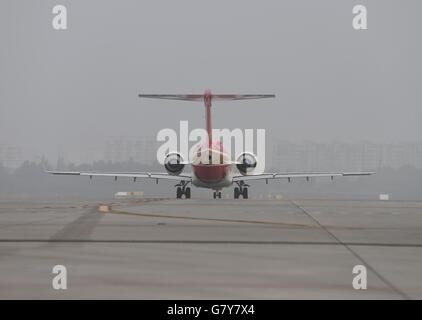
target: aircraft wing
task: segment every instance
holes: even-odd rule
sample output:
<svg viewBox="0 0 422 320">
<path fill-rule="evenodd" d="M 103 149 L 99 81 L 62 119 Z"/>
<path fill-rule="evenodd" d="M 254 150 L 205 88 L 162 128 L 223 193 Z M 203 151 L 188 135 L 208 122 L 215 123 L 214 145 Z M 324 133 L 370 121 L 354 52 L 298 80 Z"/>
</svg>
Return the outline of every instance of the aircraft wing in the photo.
<svg viewBox="0 0 422 320">
<path fill-rule="evenodd" d="M 191 181 L 192 178 L 191 175 L 183 174 L 185 175 L 170 175 L 166 173 L 160 173 L 138 172 L 88 172 L 66 171 L 54 171 L 46 170 L 47 173 L 55 175 L 68 175 L 85 176 L 89 176 L 90 178 L 99 176 L 100 177 L 113 177 L 116 179 L 119 177 L 127 178 L 131 178 L 135 180 L 138 178 L 156 179 L 175 180 L 181 181 L 182 180 L 187 181 Z"/>
<path fill-rule="evenodd" d="M 255 175 L 239 175 L 233 177 L 233 182 L 238 181 L 262 180 L 277 179 L 288 179 L 289 181 L 294 178 L 305 178 L 309 181 L 309 178 L 318 177 L 330 177 L 332 180 L 334 177 L 345 176 L 365 176 L 370 175 L 375 173 L 373 172 L 313 172 L 305 173 L 307 172 L 302 173 L 266 173 Z"/>
</svg>

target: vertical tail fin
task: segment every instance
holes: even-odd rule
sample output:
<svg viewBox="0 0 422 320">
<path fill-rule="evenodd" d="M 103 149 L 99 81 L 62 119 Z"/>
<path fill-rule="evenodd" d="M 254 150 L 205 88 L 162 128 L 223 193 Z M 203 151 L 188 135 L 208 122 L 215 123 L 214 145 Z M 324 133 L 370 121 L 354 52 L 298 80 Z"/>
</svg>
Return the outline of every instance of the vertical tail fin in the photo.
<svg viewBox="0 0 422 320">
<path fill-rule="evenodd" d="M 211 114 L 212 98 L 212 94 L 210 90 L 206 90 L 204 93 L 205 116 L 206 129 L 208 136 L 208 146 L 211 150 L 212 144 L 212 131 Z"/>
</svg>

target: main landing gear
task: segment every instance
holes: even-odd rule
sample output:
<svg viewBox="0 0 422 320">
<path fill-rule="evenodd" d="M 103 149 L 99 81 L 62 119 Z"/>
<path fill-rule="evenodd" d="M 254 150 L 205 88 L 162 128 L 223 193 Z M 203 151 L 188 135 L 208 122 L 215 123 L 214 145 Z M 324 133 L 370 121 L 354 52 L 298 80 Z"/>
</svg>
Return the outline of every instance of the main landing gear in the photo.
<svg viewBox="0 0 422 320">
<path fill-rule="evenodd" d="M 213 193 L 213 197 L 214 199 L 219 198 L 220 200 L 222 196 L 221 191 L 217 190 L 216 189 Z"/>
<path fill-rule="evenodd" d="M 181 199 L 184 194 L 186 199 L 192 198 L 191 197 L 191 188 L 186 186 L 189 184 L 189 181 L 181 181 L 180 183 L 175 185 L 177 187 L 176 196 L 177 199 Z"/>
<path fill-rule="evenodd" d="M 242 199 L 248 199 L 248 189 L 249 185 L 244 183 L 244 181 L 236 181 L 236 184 L 239 186 L 234 188 L 234 198 L 237 199 L 241 196 L 244 198 Z"/>
</svg>

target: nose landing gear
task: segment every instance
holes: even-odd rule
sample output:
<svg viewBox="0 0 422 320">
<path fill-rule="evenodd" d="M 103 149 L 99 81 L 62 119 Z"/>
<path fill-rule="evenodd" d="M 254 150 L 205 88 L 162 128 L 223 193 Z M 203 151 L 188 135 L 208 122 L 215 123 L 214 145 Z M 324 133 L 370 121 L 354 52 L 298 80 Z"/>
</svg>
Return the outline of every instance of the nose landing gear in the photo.
<svg viewBox="0 0 422 320">
<path fill-rule="evenodd" d="M 219 198 L 220 200 L 222 196 L 221 191 L 217 190 L 215 192 L 214 190 L 213 197 L 214 199 Z"/>
<path fill-rule="evenodd" d="M 248 199 L 248 189 L 249 185 L 244 183 L 244 181 L 236 181 L 236 184 L 239 186 L 234 188 L 234 198 L 237 199 L 241 196 L 244 198 L 242 199 Z"/>
<path fill-rule="evenodd" d="M 176 197 L 177 199 L 181 199 L 184 194 L 186 199 L 192 198 L 191 197 L 191 188 L 186 186 L 189 184 L 189 181 L 182 181 L 174 186 L 178 187 L 177 188 L 176 193 Z"/>
</svg>

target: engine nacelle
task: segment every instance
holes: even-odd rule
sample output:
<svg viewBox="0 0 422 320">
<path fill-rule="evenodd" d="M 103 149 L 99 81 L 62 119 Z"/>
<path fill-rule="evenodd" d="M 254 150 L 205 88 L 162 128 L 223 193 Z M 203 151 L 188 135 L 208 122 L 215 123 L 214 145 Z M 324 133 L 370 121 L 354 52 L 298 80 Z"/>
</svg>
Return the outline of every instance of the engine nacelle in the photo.
<svg viewBox="0 0 422 320">
<path fill-rule="evenodd" d="M 239 172 L 243 175 L 252 174 L 252 171 L 256 168 L 257 164 L 257 159 L 255 155 L 251 153 L 247 152 L 246 152 L 239 155 L 236 162 L 237 162 L 236 166 Z"/>
<path fill-rule="evenodd" d="M 171 152 L 166 155 L 164 162 L 164 166 L 166 170 L 169 175 L 177 175 L 181 174 L 185 166 L 183 157 L 179 153 L 175 152 Z"/>
</svg>

